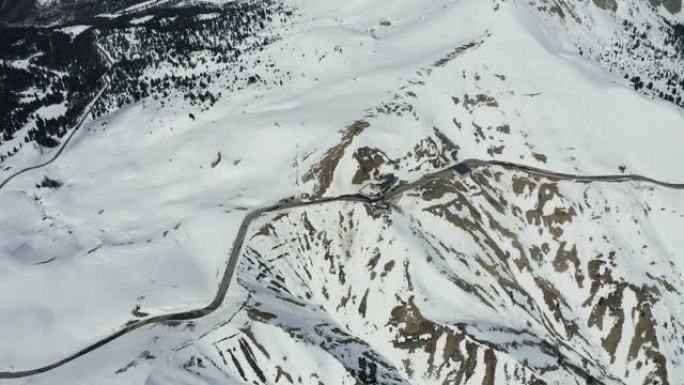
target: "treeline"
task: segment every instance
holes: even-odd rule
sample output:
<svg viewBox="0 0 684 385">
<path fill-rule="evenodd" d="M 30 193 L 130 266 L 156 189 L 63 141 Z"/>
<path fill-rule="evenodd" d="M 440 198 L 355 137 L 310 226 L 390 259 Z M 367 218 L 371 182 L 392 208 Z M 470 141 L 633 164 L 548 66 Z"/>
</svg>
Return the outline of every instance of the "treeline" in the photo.
<svg viewBox="0 0 684 385">
<path fill-rule="evenodd" d="M 0 58 L 4 60 L 0 68 L 0 144 L 15 139 L 16 145 L 0 152 L 0 162 L 17 152 L 24 143 L 34 142 L 47 147 L 54 147 L 73 125 L 102 85 L 102 77 L 106 73 L 110 80 L 110 88 L 92 111 L 96 116 L 150 97 L 164 103 L 171 95 L 181 95 L 188 103 L 209 108 L 232 86 L 227 81 L 248 85 L 262 80 L 257 74 L 246 74 L 251 70 L 239 62 L 246 51 L 261 49 L 276 37 L 265 31 L 272 22 L 284 22 L 291 14 L 279 1 L 232 1 L 222 6 L 196 6 L 184 8 L 154 9 L 112 19 L 95 17 L 87 21 L 94 27 L 74 38 L 56 30 L 33 28 L 10 28 L 0 31 Z M 96 40 L 115 60 L 113 68 L 106 67 L 95 46 Z M 144 16 L 153 16 L 151 20 L 137 25 L 130 22 Z M 41 109 L 50 106 L 62 106 L 46 116 Z M 23 65 L 17 65 L 16 60 L 24 60 Z M 215 17 L 199 17 L 210 13 Z M 221 78 L 221 88 L 215 83 Z"/>
<path fill-rule="evenodd" d="M 102 32 L 101 43 L 117 62 L 112 74 L 112 88 L 104 103 L 96 107 L 99 113 L 150 97 L 163 100 L 173 92 L 179 92 L 190 104 L 212 106 L 223 94 L 209 89 L 209 85 L 218 78 L 222 68 L 227 66 L 237 72 L 247 70 L 235 64 L 246 49 L 257 49 L 271 42 L 260 33 L 274 20 L 283 21 L 292 14 L 283 9 L 281 4 L 273 1 L 239 1 L 229 3 L 222 7 L 196 7 L 153 10 L 111 20 L 98 20 L 98 27 Z M 142 24 L 134 25 L 130 23 L 134 18 L 153 17 Z M 204 21 L 198 16 L 210 13 L 217 14 L 212 18 Z"/>
<path fill-rule="evenodd" d="M 614 43 L 612 49 L 602 51 L 599 55 L 601 59 L 613 64 L 621 71 L 625 79 L 629 81 L 635 90 L 661 99 L 679 106 L 684 107 L 684 56 L 684 24 L 669 25 L 667 22 L 657 30 L 646 29 L 626 20 L 623 25 L 627 39 Z M 633 63 L 629 67 L 621 60 L 625 55 L 633 59 Z M 656 38 L 658 34 L 664 38 Z"/>
<path fill-rule="evenodd" d="M 100 79 L 105 70 L 94 48 L 95 34 L 87 31 L 73 39 L 68 35 L 59 31 L 34 28 L 7 28 L 0 31 L 3 37 L 0 41 L 0 58 L 4 60 L 0 68 L 0 144 L 15 139 L 17 135 L 22 135 L 17 145 L 0 153 L 0 162 L 15 153 L 23 144 L 33 141 L 43 146 L 53 147 L 59 144 L 59 140 L 76 121 L 81 112 L 92 96 L 101 86 Z M 56 116 L 41 116 L 39 109 L 52 106 L 57 111 L 64 111 Z"/>
</svg>

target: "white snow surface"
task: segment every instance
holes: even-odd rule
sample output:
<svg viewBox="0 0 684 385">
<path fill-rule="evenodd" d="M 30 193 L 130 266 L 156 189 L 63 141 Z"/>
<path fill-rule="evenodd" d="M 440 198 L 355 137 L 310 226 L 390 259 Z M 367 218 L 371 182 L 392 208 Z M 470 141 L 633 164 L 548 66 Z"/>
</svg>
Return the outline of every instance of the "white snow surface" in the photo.
<svg viewBox="0 0 684 385">
<path fill-rule="evenodd" d="M 91 26 L 89 25 L 72 25 L 74 26 L 70 26 L 62 28 L 59 31 L 64 33 L 70 36 L 72 40 L 79 35 L 85 31 L 91 28 Z"/>
<path fill-rule="evenodd" d="M 141 17 L 132 19 L 130 22 L 130 24 L 136 25 L 143 24 L 153 19 L 155 17 L 152 15 L 148 15 Z"/>
<path fill-rule="evenodd" d="M 151 100 L 133 104 L 85 124 L 58 160 L 45 168 L 21 175 L 0 191 L 0 342 L 0 370 L 21 370 L 47 365 L 115 331 L 131 319 L 134 307 L 153 315 L 201 307 L 212 300 L 239 225 L 247 211 L 289 197 L 313 193 L 318 183 L 301 179 L 329 148 L 340 142 L 340 132 L 355 121 L 364 120 L 371 124 L 344 153 L 326 196 L 357 192 L 360 187 L 349 182 L 357 171 L 351 153 L 364 146 L 379 148 L 391 158 L 402 157 L 437 129 L 459 146 L 458 158 L 500 159 L 563 172 L 593 175 L 619 173 L 618 168 L 666 181 L 683 182 L 684 111 L 676 106 L 640 95 L 623 79 L 576 52 L 574 35 L 550 29 L 524 1 L 443 0 L 372 2 L 354 0 L 346 2 L 302 0 L 295 4 L 300 12 L 295 28 L 282 31 L 282 38 L 258 53 L 296 75 L 281 87 L 255 86 L 236 91 L 205 112 L 189 111 L 180 102 L 163 105 Z M 136 331 L 62 368 L 15 383 L 88 383 L 95 379 L 102 384 L 199 384 L 181 365 L 187 357 L 173 351 L 237 313 L 227 328 L 237 333 L 248 315 L 238 309 L 252 289 L 242 269 L 220 311 L 197 323 L 197 330 L 187 327 L 154 326 Z M 449 286 L 449 278 L 420 257 L 427 246 L 411 236 L 411 219 L 392 214 L 397 244 L 386 249 L 417 258 L 410 264 L 418 291 L 431 294 L 420 307 L 432 319 L 485 325 L 505 316 L 483 305 L 462 306 L 470 300 L 467 294 L 433 289 Z M 662 266 L 680 276 L 684 246 L 678 233 L 683 218 L 666 214 L 641 219 L 638 229 L 611 221 L 586 221 L 574 228 L 590 234 L 609 234 L 628 250 L 640 250 L 643 235 L 656 254 L 677 260 L 675 267 Z M 272 357 L 298 357 L 327 383 L 354 383 L 339 359 L 291 341 L 294 337 L 277 327 L 261 322 L 250 331 L 262 341 L 272 341 Z M 625 203 L 621 210 L 637 212 L 639 204 L 669 211 L 684 210 L 682 194 L 658 188 L 653 192 L 627 184 L 596 191 L 596 200 Z M 390 362 L 400 362 L 402 356 L 390 345 L 388 331 L 364 329 L 368 320 L 349 318 L 333 320 L 354 330 L 364 330 Z M 633 281 L 645 281 L 644 261 L 623 257 L 621 271 Z M 453 235 L 445 225 L 420 217 L 428 214 L 418 209 L 413 213 L 434 237 L 447 240 Z M 388 314 L 393 291 L 409 290 L 394 280 L 374 289 L 387 291 L 386 303 L 374 303 L 377 314 Z M 48 155 L 12 157 L 1 178 Z M 153 349 L 157 357 L 118 375 L 113 374 L 143 351 Z M 409 101 L 414 111 L 400 115 L 373 112 L 386 104 Z M 525 314 L 505 314 L 512 328 L 527 329 Z M 404 180 L 414 180 L 431 167 L 395 171 Z M 58 189 L 35 188 L 45 175 L 65 183 Z M 335 217 L 347 207 L 318 208 L 318 220 Z M 452 243 L 464 253 L 476 253 L 477 243 L 456 239 Z M 239 376 L 216 377 L 205 383 L 244 383 Z M 558 276 L 558 287 L 576 290 L 571 276 Z M 671 312 L 682 317 L 682 304 L 671 295 Z M 298 324 L 296 310 L 280 309 L 292 325 Z M 521 228 L 519 236 L 532 241 L 541 235 Z M 199 354 L 211 348 L 198 343 L 185 350 Z M 566 187 L 579 200 L 586 185 Z M 370 230 L 362 244 L 372 243 L 374 224 L 367 224 Z M 349 275 L 360 281 L 364 263 Z M 628 347 L 622 344 L 616 356 L 626 356 Z M 481 94 L 487 102 L 468 104 L 464 100 L 477 100 Z M 626 383 L 635 384 L 644 379 L 632 376 Z M 402 200 L 411 213 L 411 197 Z M 671 373 L 684 374 L 676 364 Z M 458 47 L 475 44 L 452 55 Z M 221 163 L 210 167 L 220 153 Z M 496 129 L 507 126 L 509 134 Z M 571 310 L 583 304 L 572 302 Z"/>
</svg>

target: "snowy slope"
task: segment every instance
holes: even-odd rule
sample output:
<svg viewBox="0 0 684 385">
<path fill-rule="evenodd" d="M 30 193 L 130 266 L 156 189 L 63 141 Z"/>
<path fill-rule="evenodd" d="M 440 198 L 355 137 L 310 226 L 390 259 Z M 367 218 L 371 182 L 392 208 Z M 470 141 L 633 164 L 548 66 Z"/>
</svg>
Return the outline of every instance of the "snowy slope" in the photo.
<svg viewBox="0 0 684 385">
<path fill-rule="evenodd" d="M 290 197 L 321 197 L 374 190 L 382 181 L 409 182 L 468 158 L 507 160 L 555 171 L 590 175 L 628 172 L 683 183 L 684 111 L 673 102 L 633 86 L 632 75 L 647 73 L 638 53 L 622 51 L 604 54 L 632 6 L 631 19 L 653 24 L 682 18 L 638 1 L 623 1 L 615 14 L 586 0 L 572 4 L 577 20 L 526 2 L 474 0 L 376 3 L 353 1 L 344 4 L 307 0 L 286 4 L 295 10 L 290 21 L 272 24 L 263 33 L 279 36 L 267 46 L 248 52 L 240 63 L 262 80 L 241 83 L 209 109 L 197 107 L 178 95 L 127 104 L 85 124 L 56 163 L 19 177 L 0 191 L 0 259 L 0 341 L 0 370 L 28 369 L 48 364 L 114 331 L 144 313 L 153 315 L 205 306 L 213 297 L 241 220 L 248 211 Z M 441 383 L 496 384 L 541 383 L 674 384 L 681 375 L 682 259 L 684 248 L 677 231 L 683 221 L 682 192 L 640 183 L 585 183 L 544 179 L 502 168 L 483 168 L 468 176 L 450 175 L 400 195 L 389 217 L 375 213 L 360 203 L 333 203 L 262 216 L 250 229 L 233 284 L 222 307 L 209 317 L 182 324 L 145 327 L 56 370 L 14 382 L 18 383 L 282 383 Z M 39 151 L 7 160 L 14 170 L 31 165 L 44 156 Z M 221 90 L 234 73 L 222 67 L 211 89 Z M 36 188 L 45 175 L 65 183 L 58 189 Z M 659 68 L 682 68 L 681 57 L 671 53 Z M 160 68 L 147 76 L 177 70 Z M 117 61 L 125 52 L 111 52 Z"/>
</svg>

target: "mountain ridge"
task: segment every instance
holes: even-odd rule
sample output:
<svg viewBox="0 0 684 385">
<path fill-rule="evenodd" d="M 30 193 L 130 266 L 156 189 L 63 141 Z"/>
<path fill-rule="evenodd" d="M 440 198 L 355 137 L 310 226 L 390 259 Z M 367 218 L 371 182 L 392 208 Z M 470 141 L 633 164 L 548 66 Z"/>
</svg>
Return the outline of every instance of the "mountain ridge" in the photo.
<svg viewBox="0 0 684 385">
<path fill-rule="evenodd" d="M 677 232 L 684 220 L 681 191 L 648 182 L 679 183 L 684 120 L 678 72 L 683 62 L 675 27 L 682 17 L 648 1 L 619 1 L 614 12 L 607 2 L 473 0 L 380 3 L 300 1 L 233 2 L 218 8 L 151 9 L 99 20 L 97 41 L 112 59 L 111 86 L 56 161 L 36 171 L 22 174 L 0 190 L 0 211 L 7 214 L 0 226 L 0 305 L 8 314 L 0 322 L 0 372 L 43 366 L 132 324 L 166 314 L 193 314 L 215 296 L 229 261 L 236 268 L 232 282 L 215 309 L 202 317 L 145 325 L 46 373 L 5 380 L 9 383 L 197 384 L 201 383 L 412 384 L 675 384 L 681 375 L 684 247 Z M 2 160 L 1 178 L 48 158 L 57 151 L 23 138 L 38 129 L 30 118 L 0 146 L 0 155 L 15 145 L 18 151 Z M 3 57 L 3 65 L 64 80 L 86 66 L 77 58 L 63 58 L 70 66 L 50 68 L 48 52 Z M 40 116 L 60 113 L 56 103 L 30 88 L 21 94 L 41 100 Z M 370 200 L 290 207 L 295 202 L 343 196 Z M 262 213 L 247 227 L 244 218 L 279 200 L 284 210 Z M 245 244 L 234 250 L 233 242 L 242 231 Z M 611 175 L 609 180 L 590 180 L 583 175 Z M 66 88 L 63 102 L 79 100 Z M 389 191 L 388 203 L 373 201 Z"/>
</svg>

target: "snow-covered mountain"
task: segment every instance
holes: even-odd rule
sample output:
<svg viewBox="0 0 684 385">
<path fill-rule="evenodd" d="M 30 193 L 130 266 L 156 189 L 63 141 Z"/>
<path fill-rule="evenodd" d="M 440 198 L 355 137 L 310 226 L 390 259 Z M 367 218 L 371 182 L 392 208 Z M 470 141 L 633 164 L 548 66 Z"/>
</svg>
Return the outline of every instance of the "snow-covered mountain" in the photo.
<svg viewBox="0 0 684 385">
<path fill-rule="evenodd" d="M 684 19 L 680 0 L 398 0 L 393 2 L 274 0 L 264 1 L 144 3 L 47 29 L 8 29 L 1 62 L 8 112 L 0 148 L 0 382 L 19 384 L 680 384 L 684 371 L 684 242 L 680 234 L 684 219 L 684 108 Z M 43 167 L 12 175 L 55 158 Z"/>
</svg>

